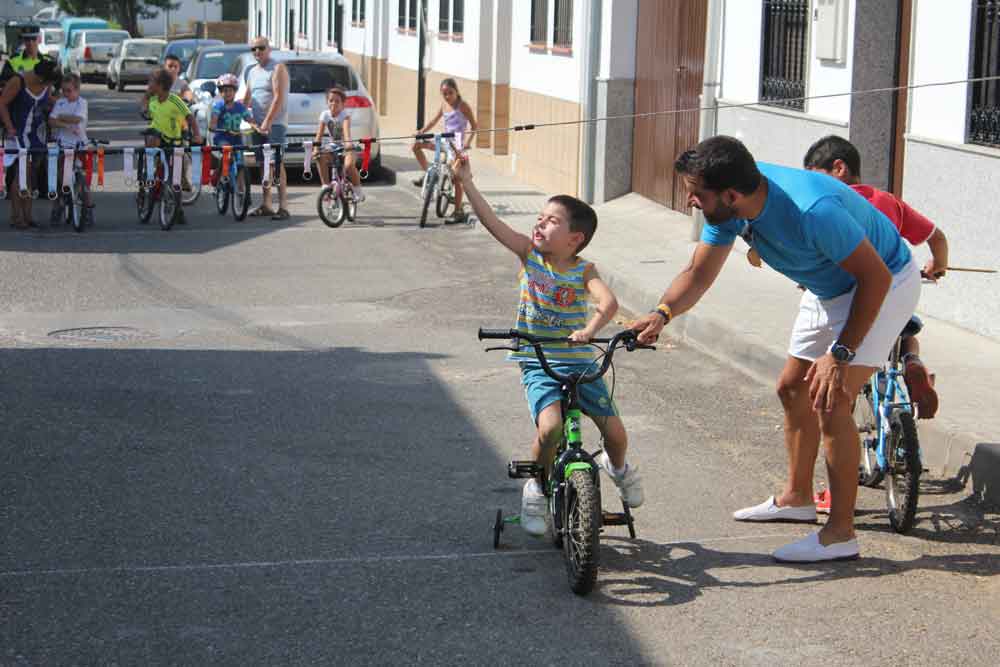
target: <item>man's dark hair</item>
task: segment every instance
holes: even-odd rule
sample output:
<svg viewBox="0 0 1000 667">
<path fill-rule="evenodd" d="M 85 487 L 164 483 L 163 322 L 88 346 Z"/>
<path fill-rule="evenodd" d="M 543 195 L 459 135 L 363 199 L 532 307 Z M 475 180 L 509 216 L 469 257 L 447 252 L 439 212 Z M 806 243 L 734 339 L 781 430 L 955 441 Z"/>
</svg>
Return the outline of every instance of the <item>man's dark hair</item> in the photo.
<svg viewBox="0 0 1000 667">
<path fill-rule="evenodd" d="M 829 135 L 818 140 L 810 146 L 804 158 L 804 168 L 816 168 L 828 171 L 832 170 L 835 161 L 839 159 L 845 163 L 852 177 L 860 177 L 861 163 L 861 157 L 856 147 L 848 140 L 836 135 Z"/>
<path fill-rule="evenodd" d="M 172 88 L 174 81 L 174 77 L 169 71 L 161 67 L 154 70 L 150 75 L 152 80 L 163 90 L 168 91 Z"/>
<path fill-rule="evenodd" d="M 548 202 L 557 204 L 565 208 L 569 216 L 569 228 L 571 232 L 584 234 L 584 238 L 575 251 L 578 255 L 589 243 L 597 229 L 597 216 L 592 207 L 578 198 L 568 195 L 556 195 L 549 198 Z"/>
<path fill-rule="evenodd" d="M 760 185 L 761 175 L 752 155 L 742 142 L 732 137 L 719 135 L 702 141 L 693 148 L 681 153 L 674 165 L 676 172 L 700 179 L 706 188 L 718 193 L 729 188 L 746 195 L 753 193 Z"/>
<path fill-rule="evenodd" d="M 175 54 L 170 53 L 172 54 L 167 54 L 164 58 L 164 63 L 169 60 L 174 60 L 178 62 L 179 64 L 183 64 L 183 63 L 180 57 Z"/>
<path fill-rule="evenodd" d="M 42 59 L 33 67 L 33 72 L 41 79 L 47 83 L 59 85 L 62 78 L 59 67 L 52 59 Z"/>
</svg>

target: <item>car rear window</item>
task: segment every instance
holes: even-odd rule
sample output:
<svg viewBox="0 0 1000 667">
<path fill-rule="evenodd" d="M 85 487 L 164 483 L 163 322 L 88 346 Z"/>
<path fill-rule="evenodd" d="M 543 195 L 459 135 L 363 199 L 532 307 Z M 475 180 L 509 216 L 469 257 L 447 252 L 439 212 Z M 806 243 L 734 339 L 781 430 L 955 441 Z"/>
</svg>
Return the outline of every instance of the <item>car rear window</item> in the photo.
<svg viewBox="0 0 1000 667">
<path fill-rule="evenodd" d="M 162 52 L 164 45 L 144 43 L 135 43 L 126 46 L 125 56 L 131 58 L 143 58 L 158 59 Z"/>
<path fill-rule="evenodd" d="M 62 44 L 64 35 L 62 29 L 43 29 L 45 44 L 51 45 Z"/>
<path fill-rule="evenodd" d="M 201 79 L 213 79 L 229 71 L 232 66 L 234 61 L 241 55 L 241 51 L 230 50 L 225 51 L 208 51 L 203 53 L 199 59 L 197 65 L 197 71 L 194 78 Z"/>
<path fill-rule="evenodd" d="M 86 31 L 86 42 L 89 44 L 119 44 L 130 36 L 127 33 L 115 31 Z"/>
<path fill-rule="evenodd" d="M 323 63 L 288 63 L 290 83 L 290 93 L 313 93 L 324 92 L 333 87 L 337 86 L 349 91 L 356 88 L 352 74 L 349 68 L 343 65 Z"/>
</svg>

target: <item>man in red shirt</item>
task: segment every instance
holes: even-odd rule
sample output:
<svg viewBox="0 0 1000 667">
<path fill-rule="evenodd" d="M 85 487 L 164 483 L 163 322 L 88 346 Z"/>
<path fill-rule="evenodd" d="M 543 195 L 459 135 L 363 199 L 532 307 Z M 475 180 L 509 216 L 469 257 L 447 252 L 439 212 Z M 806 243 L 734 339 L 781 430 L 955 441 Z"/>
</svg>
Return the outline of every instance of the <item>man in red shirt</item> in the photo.
<svg viewBox="0 0 1000 667">
<path fill-rule="evenodd" d="M 804 159 L 805 169 L 827 173 L 848 185 L 889 218 L 904 238 L 914 247 L 926 242 L 931 252 L 931 258 L 927 261 L 922 270 L 925 275 L 934 279 L 944 276 L 948 266 L 948 243 L 944 233 L 924 216 L 891 193 L 860 183 L 861 157 L 855 146 L 842 137 L 831 135 L 818 140 L 810 147 Z M 919 357 L 919 342 L 915 336 L 906 338 L 903 343 L 902 356 L 905 366 L 905 378 L 911 394 L 918 407 L 918 418 L 929 419 L 933 417 L 938 407 L 938 396 L 931 382 L 930 375 Z"/>
</svg>

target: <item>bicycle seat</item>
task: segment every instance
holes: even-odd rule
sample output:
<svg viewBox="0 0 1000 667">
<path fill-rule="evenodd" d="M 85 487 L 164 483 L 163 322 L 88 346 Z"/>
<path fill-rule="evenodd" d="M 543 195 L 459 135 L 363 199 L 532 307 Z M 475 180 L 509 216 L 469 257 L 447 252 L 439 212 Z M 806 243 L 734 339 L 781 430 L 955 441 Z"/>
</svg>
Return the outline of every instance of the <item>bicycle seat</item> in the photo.
<svg viewBox="0 0 1000 667">
<path fill-rule="evenodd" d="M 905 326 L 900 335 L 903 338 L 913 337 L 920 333 L 923 327 L 923 322 L 917 315 L 913 315 Z"/>
</svg>

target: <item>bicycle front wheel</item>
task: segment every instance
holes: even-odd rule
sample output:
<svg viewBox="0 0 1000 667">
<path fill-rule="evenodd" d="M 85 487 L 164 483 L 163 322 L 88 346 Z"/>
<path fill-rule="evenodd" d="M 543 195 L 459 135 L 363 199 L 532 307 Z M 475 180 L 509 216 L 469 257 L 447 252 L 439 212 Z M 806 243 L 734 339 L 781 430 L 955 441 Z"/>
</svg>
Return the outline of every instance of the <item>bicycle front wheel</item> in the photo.
<svg viewBox="0 0 1000 667">
<path fill-rule="evenodd" d="M 65 199 L 72 202 L 71 207 L 72 211 L 71 218 L 71 223 L 74 230 L 79 233 L 84 230 L 85 222 L 84 208 L 85 204 L 84 193 L 84 184 L 79 176 L 73 184 L 71 196 Z"/>
<path fill-rule="evenodd" d="M 357 211 L 357 203 L 352 185 L 351 185 L 349 181 L 344 183 L 342 194 L 342 204 L 346 212 L 346 219 L 352 222 L 355 220 Z"/>
<path fill-rule="evenodd" d="M 454 185 L 450 174 L 446 172 L 441 176 L 441 183 L 436 200 L 436 213 L 438 218 L 443 218 L 447 217 L 455 201 L 454 196 Z"/>
<path fill-rule="evenodd" d="M 235 181 L 230 184 L 233 190 L 232 195 L 232 212 L 233 216 L 236 221 L 242 221 L 247 217 L 251 202 L 251 188 L 249 171 L 244 167 L 241 166 L 236 169 Z"/>
<path fill-rule="evenodd" d="M 332 184 L 322 188 L 317 198 L 317 213 L 325 224 L 329 227 L 336 228 L 342 225 L 346 217 L 346 208 L 341 197 Z"/>
<path fill-rule="evenodd" d="M 919 493 L 919 480 L 922 470 L 916 424 L 912 413 L 897 409 L 891 417 L 892 433 L 889 450 L 887 454 L 887 468 L 886 495 L 890 524 L 897 533 L 908 533 L 914 525 Z"/>
<path fill-rule="evenodd" d="M 879 440 L 879 421 L 876 416 L 873 400 L 873 394 L 871 381 L 869 381 L 855 400 L 853 414 L 859 435 L 860 447 L 859 486 L 876 487 L 882 481 L 884 473 L 877 461 L 876 451 Z"/>
<path fill-rule="evenodd" d="M 215 189 L 215 199 L 217 211 L 220 215 L 225 215 L 228 209 L 230 197 L 230 183 L 224 183 L 220 181 Z"/>
<path fill-rule="evenodd" d="M 420 229 L 425 227 L 430 205 L 436 191 L 438 174 L 436 170 L 432 169 L 428 171 L 425 177 L 423 189 L 423 201 L 421 214 L 419 224 Z"/>
<path fill-rule="evenodd" d="M 160 212 L 160 225 L 162 230 L 167 231 L 171 229 L 181 214 L 181 194 L 169 186 L 164 186 L 161 191 Z"/>
<path fill-rule="evenodd" d="M 567 479 L 566 484 L 562 523 L 565 528 L 563 545 L 568 577 L 571 590 L 578 595 L 586 595 L 592 590 L 596 582 L 599 565 L 599 535 L 601 524 L 601 503 L 600 492 L 591 473 L 583 470 L 574 470 Z"/>
<path fill-rule="evenodd" d="M 140 184 L 136 193 L 136 200 L 138 217 L 141 224 L 148 224 L 152 216 L 154 203 L 152 188 Z"/>
</svg>

